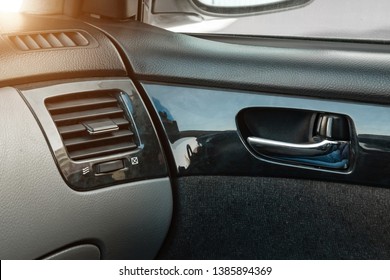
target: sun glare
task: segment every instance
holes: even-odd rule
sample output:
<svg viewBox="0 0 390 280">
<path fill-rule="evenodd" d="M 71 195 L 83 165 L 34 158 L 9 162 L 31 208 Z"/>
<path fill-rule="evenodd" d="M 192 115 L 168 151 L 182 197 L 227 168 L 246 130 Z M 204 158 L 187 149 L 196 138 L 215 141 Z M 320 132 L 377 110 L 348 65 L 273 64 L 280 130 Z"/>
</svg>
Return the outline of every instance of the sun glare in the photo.
<svg viewBox="0 0 390 280">
<path fill-rule="evenodd" d="M 0 12 L 19 12 L 22 6 L 24 0 L 0 0 Z"/>
</svg>

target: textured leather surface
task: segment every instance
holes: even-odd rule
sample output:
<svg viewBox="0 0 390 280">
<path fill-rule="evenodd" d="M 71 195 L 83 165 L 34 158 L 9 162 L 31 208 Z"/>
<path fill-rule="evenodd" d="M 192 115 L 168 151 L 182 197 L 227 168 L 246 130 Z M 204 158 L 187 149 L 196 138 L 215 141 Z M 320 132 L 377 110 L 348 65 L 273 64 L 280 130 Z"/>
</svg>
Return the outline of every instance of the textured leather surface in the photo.
<svg viewBox="0 0 390 280">
<path fill-rule="evenodd" d="M 191 177 L 179 178 L 174 189 L 175 211 L 171 229 L 164 246 L 159 255 L 159 259 L 390 259 L 390 253 L 390 189 L 384 189 L 353 185 L 338 184 L 305 180 L 240 177 Z"/>
<path fill-rule="evenodd" d="M 46 141 L 35 119 L 17 91 L 11 88 L 2 88 L 0 92 L 0 237 L 0 259 L 29 259 L 38 258 L 75 243 L 85 243 L 97 245 L 101 251 L 103 259 L 150 259 L 154 257 L 161 245 L 169 226 L 172 212 L 172 196 L 169 178 L 164 178 L 120 185 L 89 192 L 76 192 L 66 185 L 58 170 Z"/>
<path fill-rule="evenodd" d="M 362 50 L 358 50 L 357 44 L 352 44 L 349 51 L 347 44 L 340 44 L 340 49 L 319 47 L 317 42 L 315 46 L 311 48 L 310 40 L 306 42 L 307 47 L 278 47 L 244 46 L 206 40 L 185 35 L 173 33 L 154 27 L 135 22 L 117 23 L 104 22 L 90 19 L 91 23 L 110 34 L 123 48 L 133 69 L 134 76 L 140 80 L 187 84 L 272 92 L 278 93 L 338 99 L 346 99 L 379 103 L 390 103 L 390 54 L 383 51 L 369 51 L 365 45 Z"/>
<path fill-rule="evenodd" d="M 76 20 L 67 20 L 67 19 L 21 15 L 12 15 L 0 14 L 0 86 L 6 86 L 18 84 L 57 79 L 85 78 L 96 77 L 119 76 L 126 76 L 126 71 L 119 54 L 109 39 L 100 32 L 86 24 Z M 16 50 L 4 35 L 9 34 L 16 34 L 49 30 L 51 31 L 77 29 L 86 31 L 95 38 L 98 43 L 97 47 L 87 48 L 78 48 L 30 51 L 25 52 Z"/>
</svg>

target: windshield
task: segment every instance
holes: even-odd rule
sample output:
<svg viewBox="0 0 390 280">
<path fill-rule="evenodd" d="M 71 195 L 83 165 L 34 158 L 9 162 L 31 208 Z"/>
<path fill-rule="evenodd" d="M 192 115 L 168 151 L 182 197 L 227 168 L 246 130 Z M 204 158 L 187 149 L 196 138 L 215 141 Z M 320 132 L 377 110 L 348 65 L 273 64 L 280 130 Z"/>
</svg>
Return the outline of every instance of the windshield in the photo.
<svg viewBox="0 0 390 280">
<path fill-rule="evenodd" d="M 247 35 L 289 37 L 319 38 L 332 39 L 363 40 L 390 41 L 390 0 L 308 0 L 304 1 L 294 0 L 171 0 L 158 0 L 153 6 L 153 10 L 150 17 L 150 23 L 177 32 Z M 171 3 L 170 10 L 176 13 L 169 18 L 167 13 L 167 3 Z"/>
</svg>

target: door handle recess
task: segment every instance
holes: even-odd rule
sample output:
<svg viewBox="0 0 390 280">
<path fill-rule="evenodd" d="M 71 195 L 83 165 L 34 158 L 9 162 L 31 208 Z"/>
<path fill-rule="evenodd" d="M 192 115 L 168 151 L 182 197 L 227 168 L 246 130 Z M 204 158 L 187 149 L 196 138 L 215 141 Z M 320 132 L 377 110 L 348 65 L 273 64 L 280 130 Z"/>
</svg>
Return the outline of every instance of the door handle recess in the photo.
<svg viewBox="0 0 390 280">
<path fill-rule="evenodd" d="M 280 141 L 276 141 L 262 138 L 254 137 L 248 137 L 247 140 L 251 147 L 260 153 L 268 155 L 281 156 L 300 156 L 304 157 L 313 156 L 320 156 L 328 154 L 335 151 L 341 146 L 348 144 L 348 141 L 343 141 L 323 140 L 317 143 L 301 144 L 289 143 Z"/>
<path fill-rule="evenodd" d="M 346 170 L 351 167 L 351 161 L 353 158 L 353 154 L 351 141 L 352 131 L 350 127 L 350 119 L 346 116 L 338 114 L 295 109 L 261 107 L 259 108 L 249 108 L 242 111 L 238 114 L 236 120 L 239 131 L 244 142 L 249 150 L 259 159 L 267 160 L 267 162 L 271 162 L 291 165 L 299 167 L 309 166 L 321 169 L 331 169 Z"/>
</svg>

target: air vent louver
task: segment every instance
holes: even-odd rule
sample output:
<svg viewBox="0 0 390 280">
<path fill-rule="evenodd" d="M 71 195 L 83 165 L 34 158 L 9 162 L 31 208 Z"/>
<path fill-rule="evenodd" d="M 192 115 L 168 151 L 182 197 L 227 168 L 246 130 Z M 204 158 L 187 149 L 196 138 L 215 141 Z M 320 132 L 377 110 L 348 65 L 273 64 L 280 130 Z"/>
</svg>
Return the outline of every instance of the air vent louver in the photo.
<svg viewBox="0 0 390 280">
<path fill-rule="evenodd" d="M 59 48 L 82 47 L 88 46 L 89 42 L 87 38 L 80 32 L 70 31 L 62 32 L 52 32 L 16 35 L 12 35 L 8 36 L 9 38 L 19 50 L 25 51 L 36 50 Z"/>
<path fill-rule="evenodd" d="M 47 99 L 45 103 L 55 123 L 62 138 L 65 147 L 70 158 L 74 160 L 80 160 L 125 152 L 133 150 L 137 148 L 137 139 L 129 115 L 122 108 L 127 106 L 121 106 L 125 93 L 110 91 L 99 91 L 97 92 L 92 92 L 72 94 Z M 122 94 L 122 98 L 118 97 Z"/>
</svg>

